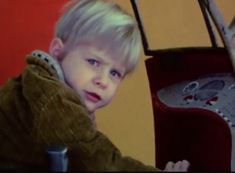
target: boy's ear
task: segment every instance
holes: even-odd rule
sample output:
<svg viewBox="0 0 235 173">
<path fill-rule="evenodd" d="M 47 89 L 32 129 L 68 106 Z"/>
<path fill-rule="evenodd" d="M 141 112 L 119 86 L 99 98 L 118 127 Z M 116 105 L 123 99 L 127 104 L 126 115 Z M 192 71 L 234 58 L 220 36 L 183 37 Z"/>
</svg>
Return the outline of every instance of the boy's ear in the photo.
<svg viewBox="0 0 235 173">
<path fill-rule="evenodd" d="M 63 52 L 64 46 L 64 45 L 61 39 L 59 38 L 53 38 L 50 44 L 49 50 L 50 56 L 51 54 L 53 58 L 54 56 L 54 58 L 59 59 L 62 52 Z"/>
</svg>

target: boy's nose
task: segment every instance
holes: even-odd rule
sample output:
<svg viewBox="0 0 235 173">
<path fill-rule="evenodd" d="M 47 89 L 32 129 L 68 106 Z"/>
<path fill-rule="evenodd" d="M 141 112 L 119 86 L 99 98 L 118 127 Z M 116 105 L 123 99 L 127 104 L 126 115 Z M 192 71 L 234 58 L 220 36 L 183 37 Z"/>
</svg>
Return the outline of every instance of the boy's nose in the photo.
<svg viewBox="0 0 235 173">
<path fill-rule="evenodd" d="M 106 89 L 108 85 L 108 76 L 104 74 L 97 74 L 95 78 L 94 77 L 94 81 L 95 85 L 102 89 Z"/>
</svg>

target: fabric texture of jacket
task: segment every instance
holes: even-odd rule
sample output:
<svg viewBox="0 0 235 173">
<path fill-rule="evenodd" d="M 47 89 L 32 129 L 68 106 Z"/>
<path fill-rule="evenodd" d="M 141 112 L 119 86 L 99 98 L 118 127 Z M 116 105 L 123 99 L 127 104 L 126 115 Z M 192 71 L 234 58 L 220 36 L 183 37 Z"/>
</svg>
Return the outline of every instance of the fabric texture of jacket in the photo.
<svg viewBox="0 0 235 173">
<path fill-rule="evenodd" d="M 46 153 L 48 146 L 61 144 L 67 146 L 68 150 L 69 166 L 69 170 L 103 171 L 107 170 L 112 171 L 159 171 L 158 169 L 144 164 L 130 157 L 123 157 L 120 152 L 105 135 L 94 128 L 92 122 L 88 116 L 88 112 L 79 97 L 77 93 L 63 82 L 59 80 L 56 70 L 49 65 L 48 62 L 37 58 L 32 55 L 27 55 L 27 66 L 19 76 L 9 79 L 4 85 L 0 87 L 0 164 L 0 169 L 33 170 L 48 170 L 48 159 Z"/>
</svg>

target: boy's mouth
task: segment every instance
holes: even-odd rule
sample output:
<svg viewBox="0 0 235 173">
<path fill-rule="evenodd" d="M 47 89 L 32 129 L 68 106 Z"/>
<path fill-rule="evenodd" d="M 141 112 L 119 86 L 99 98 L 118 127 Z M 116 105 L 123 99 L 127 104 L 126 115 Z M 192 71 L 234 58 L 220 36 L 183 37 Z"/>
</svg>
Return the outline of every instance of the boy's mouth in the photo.
<svg viewBox="0 0 235 173">
<path fill-rule="evenodd" d="M 91 92 L 85 91 L 85 95 L 86 99 L 94 103 L 95 103 L 101 100 L 101 98 L 98 94 Z"/>
</svg>

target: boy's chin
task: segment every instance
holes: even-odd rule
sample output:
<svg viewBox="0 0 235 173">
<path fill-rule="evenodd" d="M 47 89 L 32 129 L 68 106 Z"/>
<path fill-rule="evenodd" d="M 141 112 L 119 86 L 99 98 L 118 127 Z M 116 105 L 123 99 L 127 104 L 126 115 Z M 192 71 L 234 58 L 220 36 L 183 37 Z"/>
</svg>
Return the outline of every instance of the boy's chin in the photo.
<svg viewBox="0 0 235 173">
<path fill-rule="evenodd" d="M 87 106 L 88 113 L 90 114 L 94 114 L 97 109 L 98 108 L 93 107 L 89 106 L 91 107 Z"/>
<path fill-rule="evenodd" d="M 88 110 L 89 115 L 90 114 L 94 114 L 95 111 L 93 110 Z"/>
<path fill-rule="evenodd" d="M 95 104 L 90 102 L 85 102 L 85 104 L 89 113 L 90 115 L 90 113 L 93 114 L 94 113 L 98 110 L 105 107 L 109 104 L 109 102 L 103 103 L 105 102 L 100 102 Z"/>
</svg>

